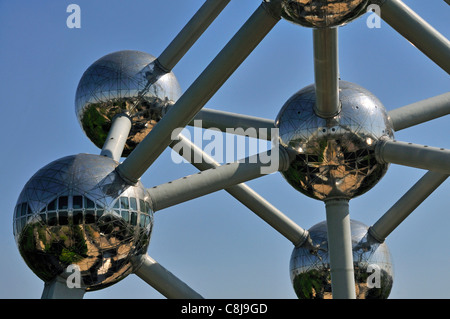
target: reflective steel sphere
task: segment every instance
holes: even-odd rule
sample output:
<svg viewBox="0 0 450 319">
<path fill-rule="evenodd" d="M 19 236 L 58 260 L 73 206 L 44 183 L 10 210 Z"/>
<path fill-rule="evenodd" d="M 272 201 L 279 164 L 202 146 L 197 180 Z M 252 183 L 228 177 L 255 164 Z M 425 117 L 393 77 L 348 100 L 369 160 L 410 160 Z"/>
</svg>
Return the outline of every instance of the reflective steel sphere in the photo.
<svg viewBox="0 0 450 319">
<path fill-rule="evenodd" d="M 313 84 L 299 91 L 288 100 L 282 108 L 275 121 L 275 126 L 279 128 L 280 145 L 296 155 L 288 170 L 281 172 L 286 180 L 296 189 L 306 195 L 319 200 L 324 200 L 332 198 L 345 198 L 350 199 L 362 194 L 370 189 L 383 177 L 387 170 L 389 164 L 382 164 L 376 161 L 374 147 L 377 141 L 383 136 L 393 138 L 393 131 L 385 109 L 380 101 L 370 92 L 356 84 L 340 81 L 339 98 L 342 108 L 338 115 L 329 119 L 324 119 L 316 115 L 313 109 L 315 102 L 315 88 Z"/>
<path fill-rule="evenodd" d="M 387 299 L 392 289 L 393 281 L 393 266 L 389 249 L 385 243 L 380 243 L 371 238 L 367 233 L 368 227 L 362 223 L 357 221 L 351 220 L 351 226 L 353 253 L 353 260 L 355 276 L 356 295 L 357 299 Z M 295 292 L 299 299 L 332 299 L 330 265 L 328 251 L 327 226 L 325 221 L 312 227 L 309 231 L 315 249 L 302 246 L 294 248 L 290 261 L 290 276 Z"/>
<path fill-rule="evenodd" d="M 370 0 L 282 0 L 282 17 L 289 21 L 302 26 L 317 28 L 341 26 L 360 16 L 365 13 Z"/>
<path fill-rule="evenodd" d="M 132 118 L 132 127 L 123 152 L 122 156 L 127 156 L 143 139 L 160 119 L 164 108 L 173 104 L 181 96 L 181 90 L 178 82 L 173 73 L 163 71 L 155 61 L 155 57 L 149 54 L 137 51 L 130 51 L 126 50 L 109 54 L 96 61 L 84 72 L 77 89 L 75 102 L 77 118 L 83 130 L 88 137 L 97 147 L 102 148 L 111 126 L 111 122 L 116 114 L 126 113 Z"/>
<path fill-rule="evenodd" d="M 68 265 L 78 265 L 81 275 L 81 286 L 87 290 L 97 290 L 111 285 L 124 278 L 134 270 L 130 260 L 133 256 L 146 253 L 153 224 L 153 214 L 148 193 L 140 182 L 135 186 L 126 185 L 114 170 L 118 163 L 109 158 L 96 155 L 80 154 L 62 158 L 51 163 L 41 169 L 27 182 L 18 199 L 14 214 L 13 230 L 20 253 L 29 267 L 43 281 L 48 282 L 59 276 L 64 278 Z"/>
</svg>

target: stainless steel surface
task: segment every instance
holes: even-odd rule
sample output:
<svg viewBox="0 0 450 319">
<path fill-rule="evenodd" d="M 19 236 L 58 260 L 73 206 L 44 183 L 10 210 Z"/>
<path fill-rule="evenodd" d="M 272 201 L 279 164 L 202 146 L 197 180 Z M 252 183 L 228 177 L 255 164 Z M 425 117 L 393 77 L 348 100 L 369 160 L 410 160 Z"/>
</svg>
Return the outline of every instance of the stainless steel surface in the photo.
<svg viewBox="0 0 450 319">
<path fill-rule="evenodd" d="M 394 275 L 393 266 L 389 249 L 385 243 L 381 244 L 370 237 L 367 233 L 368 227 L 362 223 L 351 219 L 350 223 L 352 236 L 353 258 L 353 262 L 355 277 L 355 290 L 357 299 L 386 299 L 390 294 L 393 284 Z M 290 261 L 290 275 L 293 286 L 298 298 L 303 299 L 332 299 L 329 255 L 328 250 L 328 239 L 327 224 L 325 221 L 315 225 L 309 229 L 311 239 L 316 248 L 304 247 L 302 246 L 294 248 Z M 379 282 L 379 288 L 376 287 Z"/>
<path fill-rule="evenodd" d="M 306 27 L 321 28 L 326 27 L 341 26 L 355 19 L 366 12 L 366 8 L 369 3 L 369 0 L 282 0 L 282 17 L 289 21 Z"/>
<path fill-rule="evenodd" d="M 130 183 L 136 182 L 171 143 L 173 130 L 187 125 L 210 99 L 220 88 L 247 57 L 257 46 L 277 23 L 279 19 L 275 18 L 270 11 L 271 5 L 260 5 L 246 22 L 186 91 L 161 120 L 160 124 L 155 127 L 129 157 L 117 168 L 121 177 Z"/>
<path fill-rule="evenodd" d="M 281 172 L 288 182 L 296 189 L 306 195 L 319 200 L 324 200 L 332 198 L 353 198 L 366 192 L 374 186 L 386 173 L 388 165 L 379 163 L 375 157 L 375 144 L 382 137 L 393 138 L 393 131 L 382 103 L 369 91 L 353 83 L 340 81 L 339 99 L 342 105 L 342 110 L 338 116 L 325 120 L 314 113 L 315 91 L 313 85 L 307 87 L 294 94 L 283 106 L 275 121 L 275 126 L 279 128 L 280 144 L 293 154 L 295 157 L 288 170 Z"/>
<path fill-rule="evenodd" d="M 162 109 L 175 103 L 181 94 L 181 89 L 173 73 L 161 70 L 155 62 L 155 57 L 149 54 L 138 51 L 125 50 L 112 53 L 105 56 L 94 62 L 84 73 L 78 84 L 75 101 L 75 109 L 78 120 L 84 132 L 95 145 L 101 149 L 104 144 L 112 123 L 113 118 L 120 113 L 127 113 L 132 121 L 132 126 L 122 155 L 126 156 L 142 141 L 158 122 L 161 118 Z"/>
<path fill-rule="evenodd" d="M 38 277 L 47 283 L 58 277 L 66 278 L 66 268 L 70 265 L 79 266 L 82 286 L 88 291 L 100 289 L 111 285 L 124 278 L 134 270 L 130 258 L 147 251 L 153 224 L 153 214 L 148 193 L 140 182 L 135 186 L 126 185 L 116 174 L 115 169 L 118 163 L 107 157 L 97 155 L 79 154 L 62 158 L 51 163 L 41 169 L 27 182 L 18 199 L 13 219 L 13 231 L 20 253 L 27 264 Z"/>
<path fill-rule="evenodd" d="M 331 118 L 339 114 L 341 107 L 339 100 L 339 70 L 338 37 L 338 27 L 328 28 L 313 29 L 314 64 L 315 85 L 316 95 L 316 102 L 314 108 L 317 115 L 324 118 Z"/>
</svg>

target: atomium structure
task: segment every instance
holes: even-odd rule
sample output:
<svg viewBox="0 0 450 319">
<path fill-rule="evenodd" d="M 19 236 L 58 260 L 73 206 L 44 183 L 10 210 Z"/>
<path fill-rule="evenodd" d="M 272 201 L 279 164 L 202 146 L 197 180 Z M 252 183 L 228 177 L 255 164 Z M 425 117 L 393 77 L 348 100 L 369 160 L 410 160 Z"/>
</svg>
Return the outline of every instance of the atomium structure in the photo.
<svg viewBox="0 0 450 319">
<path fill-rule="evenodd" d="M 13 231 L 20 254 L 34 273 L 45 282 L 42 298 L 80 298 L 88 291 L 106 288 L 134 273 L 168 298 L 203 298 L 199 294 L 149 256 L 147 252 L 153 226 L 153 214 L 159 210 L 224 189 L 295 245 L 289 265 L 292 284 L 298 298 L 388 298 L 394 281 L 392 261 L 385 239 L 414 209 L 445 181 L 450 171 L 450 150 L 394 140 L 395 132 L 450 113 L 450 92 L 387 112 L 381 101 L 368 90 L 339 78 L 338 53 L 338 29 L 378 5 L 384 20 L 444 70 L 450 74 L 450 42 L 399 0 L 264 0 L 242 27 L 185 92 L 182 92 L 172 69 L 226 6 L 230 0 L 207 0 L 158 58 L 140 51 L 117 51 L 98 59 L 84 73 L 76 90 L 75 108 L 78 121 L 86 136 L 101 150 L 100 154 L 77 154 L 58 159 L 39 170 L 28 182 L 19 196 L 14 213 Z M 208 109 L 203 107 L 277 23 L 282 19 L 313 30 L 315 82 L 293 94 L 282 107 L 274 120 Z M 193 124 L 195 119 L 201 119 L 205 128 L 243 128 L 270 129 L 270 133 L 257 138 L 272 141 L 272 150 L 222 166 L 176 130 Z M 349 201 L 370 191 L 388 171 L 390 162 L 429 171 L 371 227 L 350 219 Z M 305 196 L 325 203 L 326 220 L 305 231 L 244 183 L 272 172 L 280 172 L 287 182 Z M 168 146 L 181 154 L 201 172 L 147 190 L 139 179 Z M 70 269 L 78 269 L 79 287 L 69 287 Z"/>
</svg>

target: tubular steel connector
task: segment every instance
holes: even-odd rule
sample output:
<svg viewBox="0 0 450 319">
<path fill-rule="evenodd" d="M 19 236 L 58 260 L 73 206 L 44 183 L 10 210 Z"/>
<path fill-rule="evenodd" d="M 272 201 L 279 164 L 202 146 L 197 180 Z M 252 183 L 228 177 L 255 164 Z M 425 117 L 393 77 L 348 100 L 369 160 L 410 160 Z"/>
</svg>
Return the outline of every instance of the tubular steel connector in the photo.
<svg viewBox="0 0 450 319">
<path fill-rule="evenodd" d="M 330 267 L 332 290 L 333 299 L 355 299 L 356 297 L 353 261 L 352 238 L 351 231 L 349 209 L 349 200 L 329 200 L 325 202 L 326 210 L 326 217 L 328 237 L 328 244 Z"/>
<path fill-rule="evenodd" d="M 304 230 L 302 235 L 304 236 L 296 243 L 293 243 L 296 248 L 300 247 L 311 250 L 318 250 L 319 246 L 320 245 L 314 245 L 312 240 L 310 236 L 310 234 L 308 230 Z"/>
<path fill-rule="evenodd" d="M 159 58 L 158 58 L 154 60 L 154 64 L 156 68 L 157 68 L 162 71 L 160 72 L 167 73 L 171 72 L 171 69 L 166 68 L 162 63 L 161 63 Z"/>
<path fill-rule="evenodd" d="M 373 226 L 370 226 L 368 229 L 368 234 L 374 239 L 381 244 L 382 243 L 386 240 L 385 239 L 384 237 L 379 235 L 375 230 Z"/>
<path fill-rule="evenodd" d="M 429 58 L 445 71 L 450 74 L 450 41 L 435 29 L 404 3 L 399 0 L 377 0 L 372 2 L 380 6 L 380 15 L 383 20 L 421 51 Z"/>
<path fill-rule="evenodd" d="M 375 147 L 375 159 L 381 163 L 390 163 L 439 172 L 443 174 L 450 174 L 450 150 L 442 148 L 428 146 L 393 140 L 385 138 L 378 141 Z"/>
<path fill-rule="evenodd" d="M 285 148 L 280 145 L 278 148 L 279 150 L 279 166 L 278 171 L 283 172 L 281 171 L 285 171 L 288 169 L 289 169 L 291 162 L 294 160 L 295 156 L 294 154 L 290 152 Z"/>
<path fill-rule="evenodd" d="M 374 225 L 369 228 L 369 234 L 375 239 L 380 242 L 383 242 L 388 235 L 397 227 L 425 200 L 448 178 L 448 175 L 443 174 L 431 171 L 428 171 L 425 175 L 406 192 Z"/>
<path fill-rule="evenodd" d="M 263 0 L 262 5 L 263 8 L 271 15 L 276 19 L 280 20 L 281 18 L 281 0 Z"/>
<path fill-rule="evenodd" d="M 201 295 L 195 291 L 185 283 L 161 265 L 147 254 L 133 257 L 131 261 L 135 268 L 134 273 L 140 278 L 149 284 L 167 298 L 172 299 L 204 299 Z"/>
<path fill-rule="evenodd" d="M 450 92 L 446 92 L 446 93 L 426 99 L 392 110 L 388 112 L 389 120 L 395 131 L 397 131 L 423 123 L 446 115 L 450 114 Z"/>
<path fill-rule="evenodd" d="M 171 109 L 138 145 L 116 170 L 125 181 L 135 183 L 172 142 L 172 134 L 174 130 L 187 125 L 213 96 L 279 21 L 269 14 L 265 8 L 259 6 L 256 10 L 233 37 L 171 108 Z"/>
<path fill-rule="evenodd" d="M 228 4 L 231 0 L 207 0 L 195 14 L 167 47 L 161 54 L 156 61 L 160 68 L 168 72 L 170 72 L 192 46 L 200 37 Z"/>
<path fill-rule="evenodd" d="M 103 146 L 100 155 L 104 156 L 109 157 L 118 162 L 119 162 L 130 131 L 132 126 L 132 121 L 127 111 L 116 115 L 113 119 L 111 127 Z"/>
<path fill-rule="evenodd" d="M 100 155 L 108 157 L 118 162 L 122 155 L 123 149 L 125 145 L 133 123 L 128 112 L 126 112 L 115 115 L 111 122 L 111 127 L 102 148 Z"/>
<path fill-rule="evenodd" d="M 215 130 L 217 129 L 223 132 L 268 140 L 272 140 L 272 130 L 275 129 L 274 122 L 272 119 L 268 119 L 218 110 L 203 108 L 188 125 L 191 126 L 196 126 L 197 122 L 201 124 L 201 128 L 207 129 L 211 128 Z"/>
<path fill-rule="evenodd" d="M 312 242 L 309 236 L 309 232 L 300 227 L 291 220 L 247 185 L 242 183 L 225 189 L 228 193 L 239 201 L 245 206 L 270 225 L 286 238 L 292 242 L 295 247 L 303 246 L 313 248 Z M 212 168 L 221 166 L 218 162 L 181 134 L 180 134 L 177 139 L 170 145 L 173 150 L 177 152 L 197 168 L 202 171 Z M 201 161 L 195 161 L 195 158 L 201 158 Z M 183 151 L 186 147 L 189 151 Z M 152 206 L 154 211 L 156 206 Z"/>
<path fill-rule="evenodd" d="M 282 169 L 286 169 L 289 165 L 289 156 L 284 150 L 280 150 L 279 154 L 274 153 L 280 157 L 275 159 L 275 163 L 272 162 L 274 156 L 273 152 L 269 151 L 257 154 L 246 158 L 239 161 L 211 168 L 198 173 L 191 175 L 148 189 L 148 193 L 152 199 L 153 210 L 156 211 L 179 204 L 183 202 L 209 194 L 220 190 L 229 188 L 235 185 L 273 173 Z M 267 160 L 270 160 L 268 165 Z"/>
<path fill-rule="evenodd" d="M 381 164 L 385 164 L 388 163 L 384 160 L 383 155 L 383 151 L 384 146 L 388 140 L 390 140 L 387 136 L 384 136 L 380 137 L 375 146 L 375 159 Z"/>
<path fill-rule="evenodd" d="M 339 114 L 341 110 L 341 104 L 339 98 L 339 84 L 338 29 L 336 28 L 319 28 L 313 30 L 314 64 L 315 85 L 316 95 L 316 102 L 314 106 L 314 111 L 317 116 L 324 118 L 331 118 Z"/>
<path fill-rule="evenodd" d="M 128 178 L 127 175 L 123 174 L 121 171 L 121 165 L 120 165 L 115 168 L 115 171 L 123 181 L 129 185 L 134 186 L 139 182 L 140 178 L 134 179 L 136 178 Z"/>
</svg>

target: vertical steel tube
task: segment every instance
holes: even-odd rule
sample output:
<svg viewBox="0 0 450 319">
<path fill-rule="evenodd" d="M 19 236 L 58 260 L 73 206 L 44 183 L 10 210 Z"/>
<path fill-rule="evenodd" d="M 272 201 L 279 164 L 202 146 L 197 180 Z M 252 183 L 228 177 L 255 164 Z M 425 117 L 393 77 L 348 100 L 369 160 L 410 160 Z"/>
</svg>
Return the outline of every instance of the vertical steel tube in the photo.
<svg viewBox="0 0 450 319">
<path fill-rule="evenodd" d="M 113 119 L 111 127 L 101 152 L 100 155 L 112 158 L 116 161 L 120 161 L 121 156 L 132 125 L 131 120 L 126 114 L 120 114 Z"/>
<path fill-rule="evenodd" d="M 369 228 L 369 232 L 374 238 L 380 242 L 383 242 L 390 233 L 397 227 L 435 190 L 447 179 L 448 175 L 438 173 L 429 171 L 407 192 L 372 226 Z"/>
<path fill-rule="evenodd" d="M 170 143 L 173 130 L 187 125 L 207 102 L 219 89 L 231 75 L 263 39 L 281 18 L 275 18 L 268 5 L 262 3 L 258 8 L 230 41 L 194 82 L 146 137 L 117 169 L 118 174 L 129 183 L 134 184 L 167 147 Z"/>
<path fill-rule="evenodd" d="M 333 299 L 356 299 L 355 283 L 354 272 L 350 222 L 349 209 L 349 201 L 344 199 L 329 200 L 325 203 L 326 207 L 326 214 L 328 238 L 328 245 L 331 273 L 332 291 Z"/>
<path fill-rule="evenodd" d="M 421 51 L 448 73 L 450 74 L 450 41 L 430 25 L 410 8 L 400 0 L 385 0 L 376 2 L 380 2 L 380 12 L 381 18 L 385 21 L 394 29 L 407 39 Z"/>
<path fill-rule="evenodd" d="M 319 28 L 313 30 L 314 64 L 316 99 L 316 103 L 314 107 L 315 113 L 322 118 L 328 118 L 333 117 L 340 112 L 339 91 L 339 74 L 338 51 L 338 28 Z"/>
<path fill-rule="evenodd" d="M 169 72 L 180 60 L 222 11 L 228 4 L 231 0 L 207 0 L 191 19 L 162 53 L 157 60 L 163 70 Z"/>
</svg>

